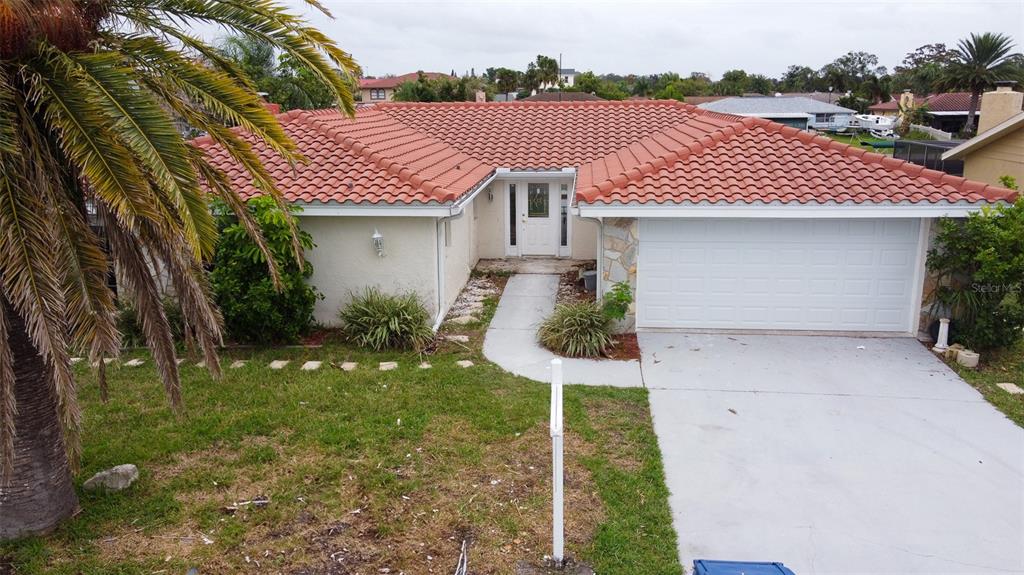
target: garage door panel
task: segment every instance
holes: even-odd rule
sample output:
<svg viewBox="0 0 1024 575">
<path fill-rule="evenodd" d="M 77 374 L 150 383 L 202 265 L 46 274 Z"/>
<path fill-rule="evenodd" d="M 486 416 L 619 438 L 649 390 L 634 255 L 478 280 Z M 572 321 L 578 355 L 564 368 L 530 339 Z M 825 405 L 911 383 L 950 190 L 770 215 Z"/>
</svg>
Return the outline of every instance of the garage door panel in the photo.
<svg viewBox="0 0 1024 575">
<path fill-rule="evenodd" d="M 680 219 L 676 220 L 642 220 L 640 228 L 638 323 L 639 327 L 787 329 L 878 331 L 905 331 L 909 325 L 914 273 L 917 260 L 919 220 L 713 220 Z"/>
</svg>

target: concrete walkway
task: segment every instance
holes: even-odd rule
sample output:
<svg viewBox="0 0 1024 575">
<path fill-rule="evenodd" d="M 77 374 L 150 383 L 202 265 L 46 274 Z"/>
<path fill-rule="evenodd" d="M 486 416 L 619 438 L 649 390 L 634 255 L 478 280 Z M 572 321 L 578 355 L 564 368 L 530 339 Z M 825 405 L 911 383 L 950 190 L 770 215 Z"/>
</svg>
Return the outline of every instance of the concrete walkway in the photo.
<svg viewBox="0 0 1024 575">
<path fill-rule="evenodd" d="M 542 382 L 550 382 L 550 361 L 558 356 L 539 345 L 536 335 L 539 325 L 553 312 L 557 296 L 559 276 L 550 274 L 516 274 L 509 279 L 485 337 L 483 352 L 488 359 L 511 373 Z M 624 387 L 643 387 L 643 381 L 639 361 L 592 360 L 586 359 L 563 358 L 564 379 L 566 384 L 601 385 Z"/>
</svg>

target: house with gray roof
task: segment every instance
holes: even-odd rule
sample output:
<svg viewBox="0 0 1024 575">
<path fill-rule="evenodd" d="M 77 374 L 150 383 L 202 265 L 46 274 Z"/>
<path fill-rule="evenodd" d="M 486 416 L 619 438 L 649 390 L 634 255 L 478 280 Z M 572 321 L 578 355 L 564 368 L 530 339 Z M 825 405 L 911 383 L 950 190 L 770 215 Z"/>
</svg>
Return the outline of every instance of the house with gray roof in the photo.
<svg viewBox="0 0 1024 575">
<path fill-rule="evenodd" d="M 779 96 L 775 97 L 733 97 L 700 104 L 697 106 L 711 111 L 741 116 L 759 117 L 805 130 L 810 129 L 830 131 L 835 130 L 842 131 L 847 127 L 856 111 L 848 108 L 802 96 Z"/>
</svg>

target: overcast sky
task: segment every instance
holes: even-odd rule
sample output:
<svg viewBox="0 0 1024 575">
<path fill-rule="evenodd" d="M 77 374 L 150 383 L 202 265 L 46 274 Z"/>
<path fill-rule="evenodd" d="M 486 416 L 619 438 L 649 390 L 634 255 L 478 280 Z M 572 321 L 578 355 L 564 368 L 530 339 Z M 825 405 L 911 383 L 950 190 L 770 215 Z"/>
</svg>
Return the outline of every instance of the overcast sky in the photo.
<svg viewBox="0 0 1024 575">
<path fill-rule="evenodd" d="M 778 78 L 790 64 L 806 65 L 816 69 L 853 49 L 878 54 L 881 63 L 891 70 L 908 52 L 923 44 L 941 42 L 951 46 L 971 32 L 999 32 L 1009 35 L 1024 50 L 1024 0 L 890 1 L 765 1 L 563 2 L 487 1 L 465 2 L 421 2 L 321 0 L 335 15 L 334 21 L 309 10 L 301 0 L 285 0 L 357 58 L 366 75 L 399 74 L 417 70 L 464 73 L 474 67 L 478 75 L 488 66 L 521 69 L 539 53 L 557 57 L 561 52 L 564 67 L 606 73 L 706 72 L 716 79 L 725 70 L 737 68 Z"/>
</svg>

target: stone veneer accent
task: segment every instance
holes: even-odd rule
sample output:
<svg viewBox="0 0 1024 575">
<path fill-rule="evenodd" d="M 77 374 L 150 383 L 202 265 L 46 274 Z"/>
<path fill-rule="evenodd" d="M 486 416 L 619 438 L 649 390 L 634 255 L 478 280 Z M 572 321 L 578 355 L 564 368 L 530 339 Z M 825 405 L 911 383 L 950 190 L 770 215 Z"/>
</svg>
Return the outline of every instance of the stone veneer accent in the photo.
<svg viewBox="0 0 1024 575">
<path fill-rule="evenodd" d="M 601 254 L 602 286 L 603 293 L 608 293 L 617 282 L 627 281 L 632 289 L 634 301 L 630 306 L 625 319 L 616 325 L 616 330 L 622 333 L 635 331 L 636 282 L 637 262 L 639 245 L 638 222 L 636 218 L 609 218 L 604 220 L 601 230 L 602 246 Z"/>
</svg>

